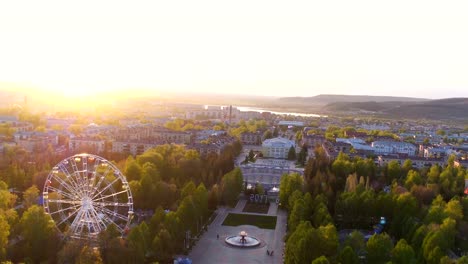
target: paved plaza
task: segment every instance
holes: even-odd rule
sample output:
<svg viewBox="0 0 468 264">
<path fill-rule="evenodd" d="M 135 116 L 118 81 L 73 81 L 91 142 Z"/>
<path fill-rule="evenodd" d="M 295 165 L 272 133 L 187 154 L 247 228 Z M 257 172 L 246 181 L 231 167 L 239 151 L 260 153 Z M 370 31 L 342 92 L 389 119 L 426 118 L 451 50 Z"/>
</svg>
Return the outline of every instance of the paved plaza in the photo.
<svg viewBox="0 0 468 264">
<path fill-rule="evenodd" d="M 266 263 L 283 263 L 284 237 L 286 233 L 286 227 L 287 215 L 285 211 L 279 210 L 275 203 L 271 203 L 269 210 L 267 215 L 277 216 L 276 230 L 262 229 L 255 226 L 245 225 L 235 227 L 231 226 L 222 226 L 224 220 L 229 213 L 237 213 L 250 214 L 242 212 L 247 200 L 240 200 L 235 208 L 220 207 L 217 211 L 217 216 L 208 229 L 193 248 L 189 255 L 194 264 L 221 264 L 236 263 L 243 264 Z M 239 234 L 240 231 L 246 231 L 249 235 L 261 240 L 262 244 L 258 247 L 249 249 L 235 248 L 227 245 L 223 240 L 228 236 Z M 267 251 L 274 251 L 273 256 L 267 255 Z M 266 214 L 257 214 L 261 216 Z M 219 233 L 219 239 L 216 238 Z"/>
</svg>

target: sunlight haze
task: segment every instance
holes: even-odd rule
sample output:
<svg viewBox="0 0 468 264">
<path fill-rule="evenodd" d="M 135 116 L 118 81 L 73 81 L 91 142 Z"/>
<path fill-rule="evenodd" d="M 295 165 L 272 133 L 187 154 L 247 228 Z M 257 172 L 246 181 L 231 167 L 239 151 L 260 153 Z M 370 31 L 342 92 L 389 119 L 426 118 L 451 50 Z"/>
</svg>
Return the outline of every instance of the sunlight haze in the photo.
<svg viewBox="0 0 468 264">
<path fill-rule="evenodd" d="M 82 1 L 73 3 L 61 1 L 7 1 L 0 3 L 0 83 L 9 83 L 66 96 L 92 96 L 95 92 L 106 93 L 115 91 L 132 92 L 133 87 L 156 92 L 163 91 L 265 95 L 270 96 L 312 96 L 320 94 L 344 94 L 404 96 L 428 98 L 468 97 L 468 21 L 466 1 L 441 2 L 437 1 L 293 1 L 137 1 Z"/>
</svg>

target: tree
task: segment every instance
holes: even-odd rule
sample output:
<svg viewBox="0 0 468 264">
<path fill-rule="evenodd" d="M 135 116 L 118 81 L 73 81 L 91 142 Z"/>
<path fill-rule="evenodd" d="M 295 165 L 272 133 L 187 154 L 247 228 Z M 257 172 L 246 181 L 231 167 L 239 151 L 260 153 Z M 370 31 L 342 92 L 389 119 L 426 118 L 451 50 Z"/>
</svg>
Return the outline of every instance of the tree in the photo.
<svg viewBox="0 0 468 264">
<path fill-rule="evenodd" d="M 62 248 L 57 254 L 57 259 L 59 263 L 76 263 L 79 256 L 84 245 L 83 242 L 78 240 L 71 239 L 66 241 Z"/>
<path fill-rule="evenodd" d="M 0 213 L 0 261 L 4 260 L 6 255 L 6 250 L 8 243 L 8 238 L 10 234 L 10 227 L 6 219 Z"/>
<path fill-rule="evenodd" d="M 155 185 L 150 175 L 145 175 L 141 178 L 139 187 L 140 191 L 141 205 L 143 209 L 151 209 L 157 207 L 159 200 L 155 199 L 154 200 L 155 194 Z"/>
<path fill-rule="evenodd" d="M 196 187 L 193 181 L 190 181 L 185 184 L 186 185 L 182 188 L 181 193 L 181 199 L 182 199 L 190 195 L 193 195 L 195 193 Z"/>
<path fill-rule="evenodd" d="M 428 181 L 428 183 L 438 183 L 439 179 L 440 171 L 440 167 L 437 165 L 432 165 L 427 175 Z"/>
<path fill-rule="evenodd" d="M 360 264 L 359 259 L 355 252 L 354 251 L 350 246 L 347 246 L 343 248 L 343 249 L 340 253 L 338 259 L 341 264 Z"/>
<path fill-rule="evenodd" d="M 459 264 L 468 264 L 468 256 L 462 256 L 462 257 L 458 259 L 456 263 Z"/>
<path fill-rule="evenodd" d="M 311 264 L 329 264 L 330 262 L 328 260 L 325 256 L 320 256 L 322 257 L 317 258 L 311 262 L 313 263 Z"/>
<path fill-rule="evenodd" d="M 99 251 L 95 249 L 88 245 L 85 245 L 81 250 L 79 255 L 76 261 L 76 264 L 102 264 L 103 262 Z"/>
<path fill-rule="evenodd" d="M 35 204 L 37 204 L 39 196 L 39 192 L 38 188 L 34 185 L 33 185 L 24 192 L 23 197 L 24 201 L 23 204 L 26 209 Z"/>
<path fill-rule="evenodd" d="M 307 146 L 303 145 L 305 146 L 302 146 L 301 151 L 300 150 L 299 154 L 297 158 L 297 161 L 299 165 L 304 166 L 306 162 L 308 154 Z"/>
<path fill-rule="evenodd" d="M 131 155 L 127 159 L 124 174 L 125 172 L 126 178 L 129 180 L 127 181 L 136 180 L 140 180 L 141 178 L 142 170 L 140 166 Z"/>
<path fill-rule="evenodd" d="M 446 251 L 454 245 L 456 232 L 456 221 L 450 218 L 446 218 L 443 222 L 438 229 L 431 230 L 426 236 L 423 241 L 422 246 L 422 250 L 424 259 L 429 263 L 439 263 L 440 259 L 444 256 Z"/>
<path fill-rule="evenodd" d="M 266 130 L 263 135 L 263 136 L 264 139 L 268 139 L 273 138 L 273 132 L 272 134 L 271 130 Z"/>
<path fill-rule="evenodd" d="M 255 185 L 255 193 L 257 194 L 264 195 L 265 193 L 265 191 L 263 185 L 261 183 L 257 182 Z"/>
<path fill-rule="evenodd" d="M 303 199 L 301 198 L 297 200 L 296 200 L 289 216 L 288 223 L 288 228 L 290 233 L 293 233 L 300 222 L 306 220 L 307 216 L 306 212 L 307 212 L 306 206 Z"/>
<path fill-rule="evenodd" d="M 287 209 L 289 205 L 288 199 L 293 192 L 297 190 L 302 191 L 303 187 L 303 180 L 302 176 L 296 173 L 293 173 L 289 174 L 285 174 L 281 177 L 280 184 L 280 191 L 279 196 L 281 205 L 285 206 Z"/>
<path fill-rule="evenodd" d="M 33 205 L 24 213 L 20 221 L 21 235 L 25 241 L 25 249 L 24 247 L 25 256 L 29 257 L 33 262 L 37 263 L 46 260 L 50 257 L 54 257 L 56 252 L 57 251 L 50 247 L 51 243 L 54 243 L 57 239 L 57 232 L 53 221 L 50 215 L 46 214 L 43 208 L 36 205 Z"/>
<path fill-rule="evenodd" d="M 214 210 L 216 209 L 219 202 L 219 189 L 217 184 L 216 184 L 214 185 L 213 185 L 209 193 L 208 200 L 208 207 L 210 210 Z"/>
<path fill-rule="evenodd" d="M 62 248 L 57 254 L 57 259 L 58 263 L 62 263 L 91 264 L 99 264 L 103 263 L 101 256 L 99 251 L 94 249 L 88 245 L 85 244 L 84 241 L 76 240 L 72 239 L 67 241 Z"/>
<path fill-rule="evenodd" d="M 416 263 L 415 254 L 415 253 L 412 247 L 403 239 L 402 239 L 400 240 L 399 240 L 392 252 L 392 263 L 397 264 L 405 264 Z"/>
<path fill-rule="evenodd" d="M 339 242 L 338 241 L 338 237 L 336 229 L 333 225 L 322 226 L 314 229 L 309 221 L 302 221 L 297 227 L 296 229 L 286 241 L 285 258 L 285 263 L 295 263 L 299 264 L 304 263 L 309 263 L 313 260 L 321 256 L 331 259 L 336 257 Z"/>
<path fill-rule="evenodd" d="M 328 211 L 328 209 L 325 204 L 321 203 L 317 206 L 316 206 L 312 217 L 312 221 L 314 226 L 316 227 L 325 226 L 329 224 L 333 224 L 333 220 L 331 216 Z"/>
<path fill-rule="evenodd" d="M 277 127 L 275 127 L 272 135 L 274 137 L 278 137 L 279 132 Z"/>
<path fill-rule="evenodd" d="M 192 196 L 186 196 L 181 202 L 176 212 L 177 216 L 180 220 L 181 226 L 179 227 L 183 230 L 189 230 L 189 229 L 194 233 L 196 232 L 195 227 L 196 229 L 197 213 L 196 208 Z"/>
<path fill-rule="evenodd" d="M 400 177 L 401 171 L 400 165 L 397 160 L 393 160 L 389 162 L 387 168 L 387 182 L 390 183 L 391 183 L 393 179 L 397 179 Z"/>
<path fill-rule="evenodd" d="M 196 208 L 197 208 L 198 214 L 198 215 L 204 219 L 204 218 L 208 216 L 208 198 L 209 194 L 203 183 L 200 183 L 195 191 L 195 192 L 193 196 Z"/>
<path fill-rule="evenodd" d="M 351 232 L 345 241 L 345 243 L 344 245 L 351 248 L 354 252 L 360 252 L 364 250 L 365 250 L 366 243 L 365 240 L 364 236 L 360 231 L 354 230 L 356 231 Z"/>
<path fill-rule="evenodd" d="M 224 175 L 221 183 L 222 193 L 222 197 L 224 202 L 229 205 L 234 206 L 241 191 L 243 186 L 243 180 L 242 173 L 240 169 L 241 168 L 237 168 Z"/>
<path fill-rule="evenodd" d="M 288 154 L 287 159 L 290 160 L 295 160 L 296 158 L 296 152 L 294 146 L 291 146 L 288 152 Z"/>
<path fill-rule="evenodd" d="M 385 233 L 381 234 L 374 234 L 368 241 L 366 246 L 367 250 L 367 258 L 369 263 L 385 263 L 390 260 L 391 254 L 393 248 L 393 244 L 391 238 Z"/>
<path fill-rule="evenodd" d="M 454 198 L 448 202 L 445 208 L 444 213 L 449 217 L 453 219 L 458 222 L 460 222 L 463 218 L 463 208 L 458 199 Z"/>
<path fill-rule="evenodd" d="M 107 226 L 106 230 L 102 231 L 98 236 L 98 240 L 102 258 L 104 263 L 130 263 L 129 256 L 131 255 L 128 249 L 124 244 L 124 240 L 120 237 L 121 235 L 114 224 L 110 224 L 112 225 Z"/>
<path fill-rule="evenodd" d="M 156 258 L 162 262 L 162 263 L 166 263 L 168 259 L 170 259 L 172 256 L 174 252 L 174 238 L 168 230 L 164 229 L 162 229 L 154 238 L 152 242 L 152 249 Z"/>
<path fill-rule="evenodd" d="M 301 142 L 302 138 L 302 131 L 298 130 L 295 135 L 296 142 L 299 142 L 297 143 Z"/>
<path fill-rule="evenodd" d="M 144 263 L 145 261 L 146 254 L 149 250 L 151 241 L 149 235 L 149 229 L 145 222 L 142 222 L 141 224 L 132 228 L 129 233 L 127 239 L 128 246 L 131 253 L 131 257 L 135 262 L 140 263 Z"/>
<path fill-rule="evenodd" d="M 413 163 L 411 159 L 406 159 L 403 164 L 402 167 L 403 172 L 405 172 L 405 173 L 409 171 L 411 168 L 412 170 L 413 164 Z"/>
<path fill-rule="evenodd" d="M 413 186 L 414 185 L 419 185 L 423 184 L 423 180 L 421 176 L 418 171 L 413 170 L 409 170 L 407 174 L 406 180 L 405 183 L 405 187 L 406 187 L 408 191 L 409 189 L 410 191 Z"/>
</svg>

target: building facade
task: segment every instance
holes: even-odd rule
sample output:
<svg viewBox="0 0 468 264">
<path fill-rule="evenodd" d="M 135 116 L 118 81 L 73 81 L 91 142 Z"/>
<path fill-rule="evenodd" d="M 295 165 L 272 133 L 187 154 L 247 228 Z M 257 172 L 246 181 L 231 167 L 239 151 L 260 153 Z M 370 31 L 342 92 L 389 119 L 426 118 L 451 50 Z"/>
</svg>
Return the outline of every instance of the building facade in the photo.
<svg viewBox="0 0 468 264">
<path fill-rule="evenodd" d="M 285 159 L 288 157 L 288 153 L 291 147 L 296 148 L 295 143 L 293 140 L 289 140 L 285 138 L 278 137 L 276 138 L 268 139 L 263 142 L 262 145 L 262 153 L 264 157 L 277 158 Z"/>
</svg>

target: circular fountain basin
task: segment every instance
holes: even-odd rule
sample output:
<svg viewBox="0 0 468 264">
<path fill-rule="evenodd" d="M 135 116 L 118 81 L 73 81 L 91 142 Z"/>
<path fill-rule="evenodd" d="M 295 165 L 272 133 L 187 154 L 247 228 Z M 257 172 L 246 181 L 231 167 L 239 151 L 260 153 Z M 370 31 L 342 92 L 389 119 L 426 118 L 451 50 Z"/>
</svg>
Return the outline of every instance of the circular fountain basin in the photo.
<svg viewBox="0 0 468 264">
<path fill-rule="evenodd" d="M 225 239 L 225 242 L 230 245 L 233 246 L 243 248 L 248 248 L 255 247 L 259 246 L 261 242 L 257 238 L 249 236 L 244 236 L 245 241 L 243 243 L 242 240 L 242 236 L 238 235 L 234 235 L 236 236 L 230 236 Z"/>
</svg>

